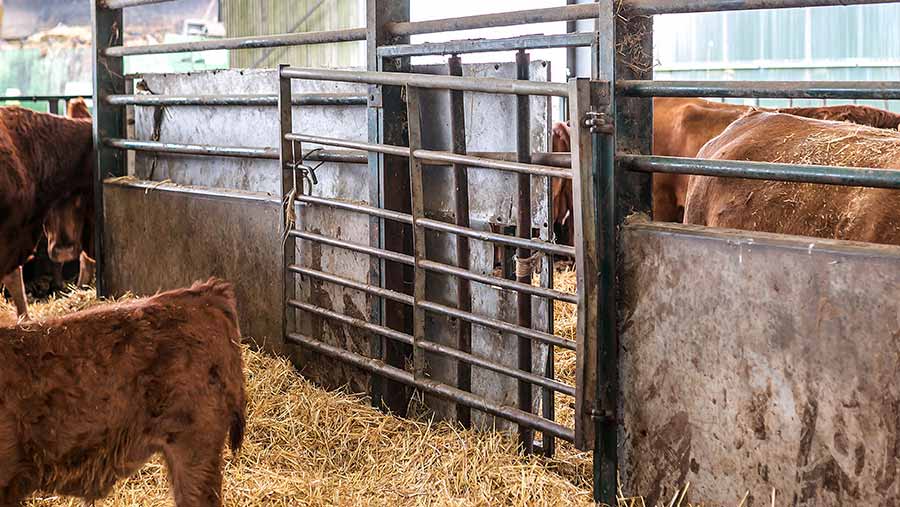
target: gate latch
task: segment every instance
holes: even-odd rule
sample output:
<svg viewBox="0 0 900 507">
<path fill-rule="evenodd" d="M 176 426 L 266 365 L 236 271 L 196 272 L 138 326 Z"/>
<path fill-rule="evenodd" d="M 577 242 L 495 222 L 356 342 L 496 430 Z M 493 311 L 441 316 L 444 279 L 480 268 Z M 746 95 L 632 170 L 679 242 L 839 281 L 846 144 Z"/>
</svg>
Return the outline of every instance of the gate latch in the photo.
<svg viewBox="0 0 900 507">
<path fill-rule="evenodd" d="M 584 124 L 585 127 L 589 128 L 592 133 L 613 134 L 614 132 L 614 123 L 610 115 L 604 112 L 594 111 L 588 111 L 586 114 L 586 118 Z"/>
</svg>

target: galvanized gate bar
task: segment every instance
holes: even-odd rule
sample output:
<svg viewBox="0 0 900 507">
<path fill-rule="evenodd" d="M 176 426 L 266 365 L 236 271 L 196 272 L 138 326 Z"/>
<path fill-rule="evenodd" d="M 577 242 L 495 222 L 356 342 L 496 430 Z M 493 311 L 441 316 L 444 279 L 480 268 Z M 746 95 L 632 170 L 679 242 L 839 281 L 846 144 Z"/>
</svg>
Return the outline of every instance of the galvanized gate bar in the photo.
<svg viewBox="0 0 900 507">
<path fill-rule="evenodd" d="M 450 131 L 452 152 L 456 154 L 466 154 L 467 150 L 464 93 L 460 91 L 449 91 L 450 101 Z M 458 227 L 470 228 L 470 211 L 468 169 L 465 165 L 455 164 L 451 167 L 453 172 L 455 222 Z M 457 307 L 463 311 L 472 311 L 472 294 L 470 280 L 464 276 L 456 276 L 457 292 Z M 455 239 L 456 247 L 456 264 L 459 271 L 468 272 L 470 267 L 470 258 L 471 252 L 468 238 L 459 234 Z M 465 353 L 471 353 L 471 322 L 459 321 L 457 325 L 456 349 Z M 471 391 L 472 376 L 469 364 L 459 361 L 457 365 L 456 387 L 464 391 Z M 453 76 L 463 76 L 462 59 L 455 54 L 448 59 L 448 73 Z M 459 404 L 456 408 L 458 422 L 464 427 L 471 427 L 471 412 L 468 407 Z"/>
<path fill-rule="evenodd" d="M 439 382 L 427 379 L 415 379 L 412 374 L 399 368 L 388 366 L 382 361 L 368 358 L 343 349 L 326 344 L 315 339 L 294 333 L 286 337 L 288 341 L 302 346 L 404 384 L 418 388 L 427 393 L 460 403 L 497 417 L 503 418 L 571 442 L 574 438 L 574 432 L 564 426 L 527 413 L 522 412 L 515 408 L 499 405 L 484 398 Z"/>
<path fill-rule="evenodd" d="M 622 165 L 630 170 L 651 173 L 671 173 L 795 182 L 848 186 L 859 186 L 890 189 L 900 189 L 900 170 L 889 169 L 787 164 L 723 160 L 695 159 L 641 155 L 632 155 L 620 154 L 616 156 Z"/>
<path fill-rule="evenodd" d="M 523 82 L 509 79 L 489 78 L 479 78 L 403 73 L 392 73 L 289 67 L 280 72 L 282 76 L 294 79 L 303 79 L 358 83 L 389 86 L 410 86 L 424 88 L 503 94 L 554 96 L 564 97 L 568 91 L 563 83 L 543 82 Z"/>
<path fill-rule="evenodd" d="M 500 331 L 523 336 L 539 341 L 546 344 L 551 344 L 571 350 L 576 350 L 576 342 L 540 331 L 520 326 L 499 320 L 471 313 L 463 312 L 457 309 L 431 302 L 418 302 L 418 306 L 435 313 L 466 320 L 473 323 Z"/>
<path fill-rule="evenodd" d="M 357 212 L 390 220 L 404 224 L 412 224 L 412 219 L 411 215 L 362 204 L 334 198 L 326 198 L 309 195 L 299 195 L 295 198 L 301 202 L 331 207 L 344 210 Z"/>
<path fill-rule="evenodd" d="M 388 23 L 387 30 L 394 35 L 403 36 L 475 29 L 564 21 L 570 21 L 596 18 L 598 11 L 596 5 L 590 4 L 581 4 L 547 8 L 515 11 L 423 21 Z"/>
<path fill-rule="evenodd" d="M 121 150 L 128 150 L 161 153 L 203 156 L 266 159 L 279 159 L 278 149 L 266 147 L 239 147 L 187 144 L 153 141 L 113 138 L 108 138 L 103 141 L 106 146 Z M 304 160 L 319 162 L 327 162 L 361 164 L 366 164 L 366 157 L 365 152 L 344 150 L 307 150 L 303 157 Z"/>
<path fill-rule="evenodd" d="M 538 35 L 522 36 L 499 39 L 472 39 L 441 42 L 385 46 L 378 48 L 378 54 L 383 57 L 420 56 L 493 52 L 506 51 L 590 46 L 597 35 L 590 33 L 576 33 L 572 34 Z"/>
<path fill-rule="evenodd" d="M 100 0 L 103 5 L 108 9 L 119 9 L 129 7 L 134 7 L 146 5 L 170 2 L 175 0 Z"/>
<path fill-rule="evenodd" d="M 646 16 L 664 14 L 746 10 L 775 9 L 811 7 L 839 6 L 895 3 L 899 0 L 625 0 L 624 5 L 634 14 Z"/>
<path fill-rule="evenodd" d="M 511 280 L 494 276 L 481 274 L 456 267 L 428 260 L 424 260 L 419 264 L 429 271 L 455 276 L 486 285 L 498 287 L 518 292 L 522 292 L 534 296 L 557 300 L 572 304 L 577 303 L 577 296 L 567 293 L 548 288 L 526 284 Z"/>
<path fill-rule="evenodd" d="M 516 118 L 515 122 L 517 143 L 517 163 L 530 164 L 531 146 L 531 110 L 530 106 L 531 96 L 516 96 Z M 527 241 L 532 239 L 532 205 L 531 174 L 518 173 L 516 189 L 517 197 L 517 237 Z M 515 276 L 519 283 L 531 285 L 534 271 L 532 263 L 531 251 L 525 244 L 517 248 L 515 260 Z M 532 342 L 528 337 L 519 335 L 517 343 L 517 363 L 520 370 L 532 373 Z M 532 328 L 532 313 L 531 298 L 529 294 L 519 292 L 517 296 L 517 322 L 520 327 Z M 531 385 L 520 381 L 518 385 L 518 405 L 520 410 L 532 413 L 533 399 Z M 529 73 L 530 57 L 523 49 L 516 53 L 517 80 L 530 81 Z M 519 427 L 519 445 L 526 454 L 533 454 L 534 434 L 527 428 Z"/>
<path fill-rule="evenodd" d="M 239 95 L 132 95 L 124 94 L 106 96 L 107 103 L 115 105 L 152 106 L 252 106 L 256 107 L 269 106 L 277 106 L 278 95 L 253 94 Z M 350 106 L 367 104 L 367 96 L 350 93 L 302 93 L 293 95 L 291 103 L 296 106 Z"/>
<path fill-rule="evenodd" d="M 417 344 L 425 339 L 426 318 L 425 311 L 421 304 L 426 301 L 426 273 L 419 263 L 427 258 L 425 229 L 418 221 L 425 217 L 424 202 L 423 165 L 413 153 L 422 147 L 422 133 L 420 89 L 416 87 L 407 86 L 406 93 L 409 140 L 410 151 L 412 154 L 409 158 L 409 168 L 413 224 L 413 249 L 415 261 L 414 284 L 413 328 L 413 357 L 414 375 L 417 380 L 425 376 L 425 364 L 424 351 Z"/>
<path fill-rule="evenodd" d="M 125 117 L 123 108 L 105 104 L 102 98 L 108 95 L 125 93 L 124 63 L 122 58 L 111 57 L 104 54 L 106 47 L 122 42 L 123 13 L 120 9 L 104 6 L 100 0 L 92 0 L 92 28 L 93 124 L 93 145 L 95 154 L 94 181 L 94 209 L 95 217 L 94 238 L 96 282 L 97 296 L 104 297 L 108 296 L 105 278 L 105 249 L 103 189 L 103 181 L 108 177 L 118 177 L 127 175 L 126 158 L 125 154 L 103 145 L 103 138 L 119 138 L 125 135 Z"/>
<path fill-rule="evenodd" d="M 756 98 L 832 99 L 856 99 L 863 100 L 900 99 L 900 82 L 894 81 L 710 81 L 616 80 L 616 94 L 633 97 L 687 97 Z"/>
<path fill-rule="evenodd" d="M 296 238 L 288 233 L 296 229 L 294 215 L 296 204 L 294 196 L 303 193 L 303 179 L 298 177 L 296 170 L 292 165 L 296 158 L 295 142 L 286 139 L 285 134 L 291 131 L 293 123 L 293 110 L 290 105 L 292 92 L 290 80 L 280 80 L 278 92 L 279 130 L 279 166 L 281 173 L 281 194 L 285 200 L 283 210 L 281 214 L 281 226 L 284 237 L 282 247 L 282 264 L 281 279 L 283 286 L 283 297 L 285 302 L 296 298 L 296 284 L 293 276 L 287 271 L 287 266 L 296 263 Z M 296 311 L 282 304 L 283 319 L 282 324 L 282 330 L 285 336 L 297 330 L 296 321 Z M 297 189 L 298 179 L 301 187 Z"/>
<path fill-rule="evenodd" d="M 551 166 L 543 166 L 535 164 L 522 164 L 517 162 L 438 151 L 418 149 L 414 155 L 422 161 L 423 165 L 431 165 L 438 164 L 443 165 L 457 164 L 466 166 L 501 170 L 511 172 L 568 179 L 572 178 L 572 172 Z M 345 140 L 306 134 L 290 133 L 286 137 L 291 140 L 336 147 L 364 150 L 391 155 L 406 157 L 410 157 L 410 149 L 406 147 Z M 555 159 L 560 163 L 559 158 L 551 154 L 543 154 L 539 156 Z M 505 154 L 491 153 L 488 155 L 505 156 Z"/>
<path fill-rule="evenodd" d="M 341 42 L 361 41 L 366 39 L 366 28 L 353 28 L 347 29 L 326 31 L 243 37 L 219 39 L 211 39 L 199 41 L 150 45 L 126 46 L 117 46 L 111 47 L 105 51 L 104 55 L 115 57 L 156 54 L 205 51 L 216 50 L 232 50 L 265 48 L 332 43 Z"/>
<path fill-rule="evenodd" d="M 417 343 L 424 351 L 444 355 L 458 360 L 467 364 L 505 375 L 570 396 L 574 396 L 575 391 L 574 387 L 554 380 L 506 366 L 438 343 L 422 340 Z M 361 329 L 375 333 L 408 345 L 412 345 L 414 341 L 412 336 L 322 307 L 295 300 L 289 303 L 293 307 Z M 376 290 L 378 288 L 334 276 L 329 274 L 293 266 L 294 272 L 303 274 L 375 295 L 387 297 L 394 297 L 409 296 L 391 291 L 389 296 Z M 412 301 L 396 299 L 405 304 L 413 305 Z"/>
<path fill-rule="evenodd" d="M 561 245 L 540 240 L 527 239 L 468 228 L 464 228 L 453 224 L 436 220 L 423 218 L 418 222 L 423 226 L 429 229 L 463 235 L 467 237 L 484 241 L 501 244 L 509 246 L 528 248 L 546 253 L 551 253 L 559 255 L 574 257 L 575 249 L 566 245 Z"/>
<path fill-rule="evenodd" d="M 408 295 L 380 287 L 358 282 L 322 271 L 304 267 L 296 264 L 288 265 L 288 270 L 294 273 L 350 288 L 395 301 L 409 305 L 413 305 L 413 297 Z"/>
<path fill-rule="evenodd" d="M 367 254 L 372 256 L 405 265 L 414 265 L 414 260 L 412 256 L 374 247 L 341 240 L 318 234 L 304 231 L 293 230 L 288 233 L 295 238 L 316 242 L 330 246 L 342 248 L 355 252 Z"/>
</svg>

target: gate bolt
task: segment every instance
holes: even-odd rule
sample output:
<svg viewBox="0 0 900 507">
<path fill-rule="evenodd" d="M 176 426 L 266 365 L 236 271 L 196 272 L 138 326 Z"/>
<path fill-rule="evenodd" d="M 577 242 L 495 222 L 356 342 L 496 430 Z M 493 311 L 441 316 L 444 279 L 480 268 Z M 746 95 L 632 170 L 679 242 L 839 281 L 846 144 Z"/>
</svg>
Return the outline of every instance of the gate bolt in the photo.
<svg viewBox="0 0 900 507">
<path fill-rule="evenodd" d="M 614 123 L 608 114 L 606 113 L 594 111 L 588 111 L 586 114 L 585 127 L 590 128 L 591 133 L 614 134 Z"/>
</svg>

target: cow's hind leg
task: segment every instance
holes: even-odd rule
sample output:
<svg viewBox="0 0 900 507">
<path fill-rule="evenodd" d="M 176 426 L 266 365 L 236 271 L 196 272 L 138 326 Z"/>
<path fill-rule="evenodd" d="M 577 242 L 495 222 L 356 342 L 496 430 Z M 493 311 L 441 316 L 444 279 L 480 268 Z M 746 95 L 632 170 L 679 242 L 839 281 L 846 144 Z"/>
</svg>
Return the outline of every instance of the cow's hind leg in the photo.
<svg viewBox="0 0 900 507">
<path fill-rule="evenodd" d="M 24 284 L 24 280 L 21 265 L 2 278 L 2 283 L 9 291 L 12 295 L 13 299 L 19 318 L 27 318 L 27 298 Z"/>
<path fill-rule="evenodd" d="M 165 447 L 164 453 L 172 485 L 176 507 L 222 507 L 222 471 L 223 463 L 221 452 L 224 442 L 224 437 L 217 442 L 213 442 L 210 438 L 192 438 L 197 435 L 183 435 L 178 441 Z"/>
</svg>

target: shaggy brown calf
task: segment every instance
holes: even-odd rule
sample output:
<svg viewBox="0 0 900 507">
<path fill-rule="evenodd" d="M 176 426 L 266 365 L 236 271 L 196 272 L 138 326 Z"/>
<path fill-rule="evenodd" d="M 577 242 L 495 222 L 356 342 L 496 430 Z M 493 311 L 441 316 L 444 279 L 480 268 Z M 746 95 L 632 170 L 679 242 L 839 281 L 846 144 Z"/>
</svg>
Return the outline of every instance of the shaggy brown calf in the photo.
<svg viewBox="0 0 900 507">
<path fill-rule="evenodd" d="M 117 481 L 134 473 L 156 453 L 164 454 L 177 507 L 216 507 L 221 505 L 222 453 L 228 435 L 232 451 L 239 449 L 244 434 L 246 406 L 238 319 L 233 289 L 227 282 L 214 279 L 145 299 L 104 306 L 38 324 L 0 328 L 0 472 L 0 507 L 19 506 L 26 497 L 37 491 L 80 497 L 90 502 L 107 496 Z"/>
</svg>

